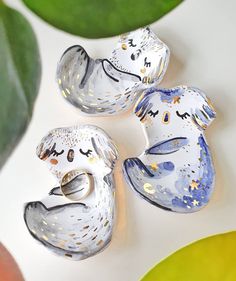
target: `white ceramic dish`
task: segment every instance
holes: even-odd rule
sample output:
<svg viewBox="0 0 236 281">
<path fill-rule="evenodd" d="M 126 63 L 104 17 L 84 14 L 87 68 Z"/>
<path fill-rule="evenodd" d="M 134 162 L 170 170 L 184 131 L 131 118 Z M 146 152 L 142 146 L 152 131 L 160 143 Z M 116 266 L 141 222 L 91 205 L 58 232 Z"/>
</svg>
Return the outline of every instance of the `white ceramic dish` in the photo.
<svg viewBox="0 0 236 281">
<path fill-rule="evenodd" d="M 168 65 L 169 59 L 169 48 L 147 27 L 122 35 L 119 40 L 110 57 L 103 59 L 92 59 L 87 53 L 84 48 L 78 45 L 68 48 L 64 53 L 58 65 L 57 72 L 57 81 L 61 92 L 64 98 L 85 114 L 91 114 L 95 116 L 103 116 L 117 114 L 125 111 L 131 108 L 140 92 L 154 82 L 157 84 L 161 81 Z"/>
<path fill-rule="evenodd" d="M 47 163 L 50 171 L 56 178 L 58 186 L 52 189 L 47 197 L 40 201 L 29 202 L 25 205 L 24 216 L 26 225 L 31 235 L 42 244 L 57 254 L 75 260 L 79 260 L 87 258 L 103 250 L 110 243 L 114 221 L 114 197 L 115 193 L 113 177 L 113 169 L 117 156 L 117 151 L 112 140 L 107 136 L 105 132 L 97 127 L 88 125 L 66 128 L 60 128 L 50 131 L 42 140 L 37 149 L 37 154 L 39 158 Z"/>
<path fill-rule="evenodd" d="M 127 182 L 136 193 L 152 204 L 164 209 L 184 213 L 194 212 L 205 206 L 208 202 L 211 196 L 214 185 L 214 169 L 209 148 L 205 140 L 204 131 L 215 117 L 215 113 L 209 101 L 203 92 L 196 88 L 183 86 L 170 89 L 163 89 L 151 88 L 145 91 L 136 104 L 134 111 L 142 123 L 146 138 L 146 146 L 144 151 L 139 157 L 125 159 L 123 168 L 125 177 Z"/>
</svg>

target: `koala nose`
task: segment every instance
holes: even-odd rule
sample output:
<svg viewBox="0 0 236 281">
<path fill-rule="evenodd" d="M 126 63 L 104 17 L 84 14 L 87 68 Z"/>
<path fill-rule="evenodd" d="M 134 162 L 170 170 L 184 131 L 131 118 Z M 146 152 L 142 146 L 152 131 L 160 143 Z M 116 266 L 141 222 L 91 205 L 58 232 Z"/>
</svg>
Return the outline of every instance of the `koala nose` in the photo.
<svg viewBox="0 0 236 281">
<path fill-rule="evenodd" d="M 168 124 L 170 121 L 170 112 L 166 111 L 163 113 L 162 120 L 162 121 L 164 124 Z"/>
</svg>

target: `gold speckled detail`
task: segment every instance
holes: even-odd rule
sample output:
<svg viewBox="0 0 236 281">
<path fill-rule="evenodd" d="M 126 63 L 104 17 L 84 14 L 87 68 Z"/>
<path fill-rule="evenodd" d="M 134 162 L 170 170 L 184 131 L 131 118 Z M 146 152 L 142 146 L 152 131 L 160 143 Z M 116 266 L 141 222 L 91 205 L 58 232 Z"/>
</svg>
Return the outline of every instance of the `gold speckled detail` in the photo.
<svg viewBox="0 0 236 281">
<path fill-rule="evenodd" d="M 127 50 L 127 46 L 124 42 L 121 46 L 121 47 L 123 50 Z"/>
<path fill-rule="evenodd" d="M 198 206 L 199 204 L 199 200 L 198 202 L 195 198 L 192 203 L 194 206 Z"/>
<path fill-rule="evenodd" d="M 64 90 L 62 90 L 62 94 L 66 99 L 67 97 L 67 96 Z"/>
<path fill-rule="evenodd" d="M 33 229 L 31 229 L 31 232 L 34 234 L 36 234 L 36 231 Z"/>
<path fill-rule="evenodd" d="M 46 241 L 48 241 L 48 237 L 45 235 L 43 235 L 42 238 Z"/>
<path fill-rule="evenodd" d="M 145 192 L 149 193 L 150 194 L 154 194 L 155 193 L 155 189 L 153 187 L 150 183 L 145 183 L 143 186 Z"/>
<path fill-rule="evenodd" d="M 146 71 L 146 68 L 144 67 L 145 68 L 141 68 L 140 71 L 143 75 Z"/>
<path fill-rule="evenodd" d="M 157 75 L 158 79 L 160 77 L 163 72 L 164 66 L 164 61 L 162 57 L 160 60 L 159 67 L 159 71 Z"/>
<path fill-rule="evenodd" d="M 180 103 L 180 97 L 178 96 L 174 96 L 172 100 L 174 104 L 179 103 Z"/>
<path fill-rule="evenodd" d="M 96 245 L 99 246 L 103 244 L 104 242 L 105 241 L 101 240 L 99 241 L 98 241 Z"/>
<path fill-rule="evenodd" d="M 157 163 L 151 163 L 150 166 L 153 171 L 155 171 L 159 168 L 158 167 Z"/>
<path fill-rule="evenodd" d="M 190 183 L 190 187 L 193 191 L 195 189 L 198 189 L 199 183 L 195 182 L 197 181 L 192 180 L 191 185 Z"/>
<path fill-rule="evenodd" d="M 93 164 L 97 162 L 97 158 L 95 157 L 89 157 L 88 160 L 89 163 Z"/>
<path fill-rule="evenodd" d="M 142 80 L 143 85 L 144 84 L 148 84 L 152 83 L 152 81 L 151 77 L 145 76 L 144 76 Z"/>
</svg>

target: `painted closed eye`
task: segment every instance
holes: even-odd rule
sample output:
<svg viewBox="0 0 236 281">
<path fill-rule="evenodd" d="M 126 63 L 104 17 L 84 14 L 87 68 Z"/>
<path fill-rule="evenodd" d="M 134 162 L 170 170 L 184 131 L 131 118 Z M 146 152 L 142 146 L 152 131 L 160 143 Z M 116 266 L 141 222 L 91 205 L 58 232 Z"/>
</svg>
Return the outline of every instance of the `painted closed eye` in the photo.
<svg viewBox="0 0 236 281">
<path fill-rule="evenodd" d="M 87 156 L 85 157 L 89 157 L 91 155 L 92 151 L 93 150 L 88 149 L 85 153 L 82 149 L 79 149 L 79 150 L 81 154 Z"/>
<path fill-rule="evenodd" d="M 145 57 L 144 62 L 144 66 L 147 67 L 151 67 L 151 62 L 149 62 L 147 61 L 147 57 Z"/>
<path fill-rule="evenodd" d="M 52 155 L 57 157 L 58 156 L 64 153 L 64 150 L 62 150 L 59 152 L 57 152 L 55 148 L 56 148 L 56 143 L 54 143 L 51 149 L 47 149 L 42 158 L 46 158 Z"/>
<path fill-rule="evenodd" d="M 131 47 L 136 47 L 137 45 L 133 43 L 133 39 L 129 39 L 128 41 L 128 45 Z"/>
<path fill-rule="evenodd" d="M 58 153 L 55 149 L 52 153 L 52 155 L 57 157 L 58 156 L 64 153 L 64 150 L 62 150 L 59 152 Z"/>
<path fill-rule="evenodd" d="M 159 112 L 159 110 L 156 110 L 154 113 L 151 109 L 149 112 L 148 110 L 148 114 L 152 117 L 155 118 L 155 117 Z"/>
<path fill-rule="evenodd" d="M 190 117 L 190 114 L 186 112 L 182 114 L 179 113 L 179 111 L 176 111 L 177 116 L 183 119 L 183 120 L 186 119 L 188 118 L 186 117 Z"/>
</svg>

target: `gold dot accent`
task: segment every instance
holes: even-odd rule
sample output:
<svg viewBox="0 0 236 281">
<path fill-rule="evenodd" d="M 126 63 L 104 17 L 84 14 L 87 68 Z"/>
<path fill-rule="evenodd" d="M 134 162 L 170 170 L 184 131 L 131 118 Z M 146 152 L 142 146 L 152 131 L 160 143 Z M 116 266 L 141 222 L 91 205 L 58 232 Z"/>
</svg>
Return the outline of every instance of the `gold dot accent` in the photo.
<svg viewBox="0 0 236 281">
<path fill-rule="evenodd" d="M 33 229 L 31 229 L 31 232 L 34 234 L 36 234 L 36 231 Z"/>
<path fill-rule="evenodd" d="M 97 159 L 98 158 L 93 157 L 89 157 L 88 159 L 89 163 L 93 164 L 96 163 Z"/>
<path fill-rule="evenodd" d="M 199 201 L 198 201 L 194 199 L 192 203 L 193 203 L 194 206 L 198 206 L 199 205 Z"/>
<path fill-rule="evenodd" d="M 46 241 L 48 241 L 48 237 L 44 235 L 41 237 Z"/>
<path fill-rule="evenodd" d="M 199 183 L 198 183 L 195 181 L 193 179 L 190 185 L 190 186 L 192 190 L 197 189 L 198 189 Z"/>
<path fill-rule="evenodd" d="M 144 76 L 142 80 L 142 83 L 145 84 L 150 84 L 152 81 L 151 77 L 145 76 Z"/>
<path fill-rule="evenodd" d="M 62 90 L 62 94 L 66 99 L 67 97 L 67 96 L 64 90 Z"/>
<path fill-rule="evenodd" d="M 146 68 L 145 67 L 141 69 L 140 70 L 140 71 L 143 75 L 146 71 Z"/>
<path fill-rule="evenodd" d="M 150 166 L 153 171 L 157 171 L 158 167 L 157 163 L 151 163 Z"/>
<path fill-rule="evenodd" d="M 127 50 L 127 45 L 123 43 L 121 46 L 121 47 L 123 50 Z"/>
<path fill-rule="evenodd" d="M 150 183 L 145 183 L 143 186 L 145 192 L 149 193 L 150 194 L 154 194 L 155 193 L 155 189 L 153 187 Z"/>
<path fill-rule="evenodd" d="M 174 96 L 172 101 L 173 101 L 174 104 L 179 103 L 180 103 L 180 97 L 178 96 Z"/>
<path fill-rule="evenodd" d="M 105 241 L 101 240 L 96 244 L 98 246 L 102 244 L 103 244 L 103 242 Z"/>
</svg>

